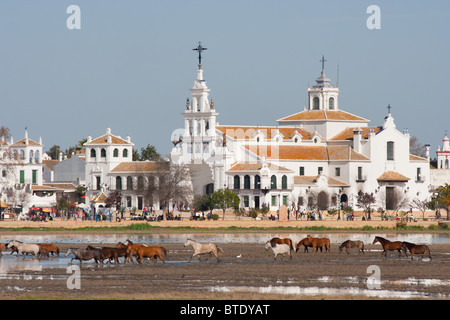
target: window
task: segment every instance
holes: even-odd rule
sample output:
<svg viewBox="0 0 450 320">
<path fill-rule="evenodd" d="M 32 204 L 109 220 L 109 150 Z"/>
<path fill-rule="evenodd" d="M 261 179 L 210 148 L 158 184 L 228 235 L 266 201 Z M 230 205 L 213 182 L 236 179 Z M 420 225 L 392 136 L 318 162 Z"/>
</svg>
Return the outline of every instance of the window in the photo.
<svg viewBox="0 0 450 320">
<path fill-rule="evenodd" d="M 248 175 L 247 174 L 244 178 L 244 189 L 250 189 L 250 176 Z"/>
<path fill-rule="evenodd" d="M 304 167 L 300 167 L 299 170 L 299 174 L 300 176 L 304 176 L 305 174 L 305 168 Z"/>
<path fill-rule="evenodd" d="M 273 175 L 271 177 L 271 189 L 277 189 L 277 184 L 276 177 L 277 176 Z"/>
<path fill-rule="evenodd" d="M 284 175 L 282 177 L 282 189 L 287 189 L 287 177 L 288 176 Z"/>
<path fill-rule="evenodd" d="M 203 142 L 203 153 L 209 153 L 209 143 L 207 142 Z"/>
<path fill-rule="evenodd" d="M 363 180 L 362 173 L 363 168 L 362 167 L 358 167 L 357 180 Z"/>
<path fill-rule="evenodd" d="M 333 97 L 332 96 L 329 100 L 329 110 L 334 110 L 335 101 Z"/>
<path fill-rule="evenodd" d="M 6 170 L 2 170 L 2 176 L 4 179 L 7 175 L 7 171 Z"/>
<path fill-rule="evenodd" d="M 92 158 L 96 158 L 96 150 L 95 149 L 91 149 L 90 152 L 91 159 Z"/>
<path fill-rule="evenodd" d="M 101 178 L 100 176 L 96 176 L 96 190 L 101 190 Z"/>
<path fill-rule="evenodd" d="M 102 158 L 106 158 L 106 151 L 103 147 L 101 150 L 101 156 Z"/>
<path fill-rule="evenodd" d="M 38 171 L 36 170 L 32 170 L 32 184 L 37 184 L 37 175 Z"/>
<path fill-rule="evenodd" d="M 254 189 L 260 189 L 261 187 L 261 179 L 259 175 L 256 175 L 254 179 Z"/>
<path fill-rule="evenodd" d="M 122 178 L 119 176 L 117 176 L 116 179 L 116 190 L 122 190 Z"/>
<path fill-rule="evenodd" d="M 340 167 L 336 167 L 335 170 L 335 175 L 336 177 L 340 177 Z"/>
<path fill-rule="evenodd" d="M 123 157 L 126 158 L 128 157 L 128 149 L 124 149 L 123 152 Z"/>
<path fill-rule="evenodd" d="M 387 144 L 387 160 L 394 160 L 394 142 L 390 141 L 388 141 Z"/>
<path fill-rule="evenodd" d="M 417 168 L 417 174 L 416 181 L 421 181 L 421 168 Z"/>
<path fill-rule="evenodd" d="M 20 172 L 20 183 L 25 183 L 25 172 L 26 171 L 22 170 Z"/>
<path fill-rule="evenodd" d="M 131 196 L 127 196 L 126 199 L 127 207 L 131 207 L 132 205 L 132 203 Z"/>
<path fill-rule="evenodd" d="M 298 204 L 299 206 L 303 206 L 304 204 L 304 200 L 303 196 L 299 196 L 301 197 L 298 197 Z"/>
<path fill-rule="evenodd" d="M 318 97 L 314 97 L 313 100 L 313 110 L 319 110 L 319 99 Z"/>
<path fill-rule="evenodd" d="M 249 196 L 245 196 L 243 197 L 244 203 L 244 207 L 249 207 Z"/>
<path fill-rule="evenodd" d="M 240 189 L 240 177 L 237 175 L 235 175 L 234 178 L 234 189 Z"/>
<path fill-rule="evenodd" d="M 283 196 L 283 205 L 286 205 L 287 207 L 287 196 Z"/>
<path fill-rule="evenodd" d="M 321 174 L 322 170 L 323 172 L 323 167 L 318 167 L 318 174 Z"/>
<path fill-rule="evenodd" d="M 274 194 L 271 198 L 271 204 L 272 206 L 276 206 L 276 201 L 277 203 L 276 198 L 277 198 Z"/>
<path fill-rule="evenodd" d="M 143 190 L 144 188 L 144 180 L 143 176 L 139 176 L 137 182 L 138 191 L 139 190 Z"/>
<path fill-rule="evenodd" d="M 131 176 L 128 176 L 127 179 L 127 190 L 133 190 L 133 181 Z"/>
<path fill-rule="evenodd" d="M 116 147 L 113 151 L 113 157 L 118 157 L 119 155 L 119 151 Z"/>
</svg>

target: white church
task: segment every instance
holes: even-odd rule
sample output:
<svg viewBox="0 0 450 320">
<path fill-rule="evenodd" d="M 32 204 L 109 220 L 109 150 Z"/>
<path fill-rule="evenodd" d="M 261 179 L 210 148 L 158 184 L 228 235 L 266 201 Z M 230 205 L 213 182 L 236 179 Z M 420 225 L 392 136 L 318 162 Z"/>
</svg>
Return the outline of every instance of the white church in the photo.
<svg viewBox="0 0 450 320">
<path fill-rule="evenodd" d="M 417 198 L 424 200 L 429 197 L 430 172 L 429 159 L 409 154 L 410 135 L 408 131 L 398 131 L 389 105 L 387 114 L 379 126 L 369 126 L 369 120 L 342 110 L 339 101 L 339 89 L 331 84 L 331 80 L 325 75 L 323 59 L 321 75 L 315 80 L 316 84 L 307 90 L 309 105 L 297 113 L 278 119 L 273 126 L 237 125 L 220 125 L 217 120 L 218 115 L 213 100 L 209 98 L 210 90 L 206 83 L 201 61 L 201 51 L 206 49 L 199 44 L 199 62 L 196 78 L 184 112 L 184 131 L 172 137 L 174 146 L 171 152 L 172 163 L 188 165 L 191 175 L 191 181 L 196 194 L 210 193 L 219 189 L 231 189 L 240 196 L 242 208 L 257 208 L 265 204 L 274 210 L 283 205 L 306 208 L 312 196 L 322 193 L 327 196 L 331 207 L 337 207 L 339 203 L 356 207 L 357 193 L 364 192 L 374 195 L 377 200 L 376 207 L 391 209 L 399 192 L 410 200 Z"/>
</svg>

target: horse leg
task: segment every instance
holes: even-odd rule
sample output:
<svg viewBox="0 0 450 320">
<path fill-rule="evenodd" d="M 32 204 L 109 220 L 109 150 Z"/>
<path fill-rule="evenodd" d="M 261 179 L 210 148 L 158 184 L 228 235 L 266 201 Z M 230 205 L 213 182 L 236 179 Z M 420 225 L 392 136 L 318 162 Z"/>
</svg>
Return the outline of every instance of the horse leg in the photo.
<svg viewBox="0 0 450 320">
<path fill-rule="evenodd" d="M 161 261 L 165 264 L 165 262 L 161 254 L 159 253 L 158 255 Z M 156 263 L 156 259 L 155 257 L 155 261 Z"/>
</svg>

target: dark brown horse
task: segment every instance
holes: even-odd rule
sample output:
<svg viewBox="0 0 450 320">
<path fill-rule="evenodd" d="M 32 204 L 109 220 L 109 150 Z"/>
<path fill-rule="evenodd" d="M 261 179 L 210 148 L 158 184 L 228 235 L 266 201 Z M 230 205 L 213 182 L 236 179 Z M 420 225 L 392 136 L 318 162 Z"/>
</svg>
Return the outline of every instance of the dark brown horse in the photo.
<svg viewBox="0 0 450 320">
<path fill-rule="evenodd" d="M 291 252 L 292 251 L 294 250 L 293 245 L 293 243 L 291 239 L 289 238 L 280 238 L 276 237 L 269 240 L 269 242 L 273 242 L 279 244 L 287 244 L 290 248 Z"/>
<path fill-rule="evenodd" d="M 405 254 L 407 257 L 406 250 L 402 245 L 403 241 L 393 241 L 393 242 L 384 238 L 377 236 L 376 236 L 372 244 L 374 244 L 378 242 L 382 245 L 383 249 L 382 255 L 384 252 L 385 258 L 387 255 L 387 250 L 391 251 L 398 250 L 400 258 L 402 250 Z"/>
<path fill-rule="evenodd" d="M 299 241 L 297 245 L 296 246 L 296 252 L 298 252 L 298 251 L 303 244 L 304 248 L 304 252 L 308 252 L 308 247 L 310 247 L 312 248 L 313 246 L 310 241 L 309 241 L 307 237 Z M 320 246 L 320 250 L 322 253 L 323 248 L 324 247 Z"/>
<path fill-rule="evenodd" d="M 100 250 L 101 254 L 102 252 L 103 259 L 108 259 L 109 261 L 114 260 L 115 263 L 119 263 L 118 256 L 117 248 L 110 247 L 106 247 L 96 248 L 90 245 L 88 245 L 86 249 L 91 250 Z"/>
<path fill-rule="evenodd" d="M 364 244 L 362 241 L 358 240 L 353 241 L 351 240 L 345 240 L 339 247 L 339 252 L 340 254 L 345 247 L 347 254 L 349 254 L 349 253 L 348 249 L 357 247 L 358 249 L 358 255 L 360 251 L 364 254 Z"/>
<path fill-rule="evenodd" d="M 411 260 L 413 260 L 414 254 L 420 254 L 422 260 L 424 254 L 427 254 L 431 261 L 431 259 L 432 259 L 429 247 L 426 245 L 417 245 L 413 243 L 407 242 L 402 242 L 402 246 L 406 255 L 406 249 L 408 249 L 411 255 Z"/>
<path fill-rule="evenodd" d="M 315 252 L 317 252 L 319 247 L 325 246 L 326 252 L 330 252 L 330 240 L 327 238 L 316 238 L 312 237 L 309 235 L 307 235 L 307 237 L 309 241 L 312 245 L 314 253 Z"/>
</svg>

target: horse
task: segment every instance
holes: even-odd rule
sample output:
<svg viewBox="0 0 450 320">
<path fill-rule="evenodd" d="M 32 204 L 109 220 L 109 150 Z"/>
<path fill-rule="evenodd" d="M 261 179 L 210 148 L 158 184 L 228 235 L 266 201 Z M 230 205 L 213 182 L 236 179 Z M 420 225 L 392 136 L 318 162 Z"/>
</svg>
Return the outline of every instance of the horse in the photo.
<svg viewBox="0 0 450 320">
<path fill-rule="evenodd" d="M 357 247 L 358 249 L 358 255 L 360 251 L 364 254 L 364 244 L 362 241 L 358 240 L 353 241 L 351 240 L 345 240 L 339 247 L 339 253 L 341 253 L 344 247 L 346 250 L 347 254 L 349 254 L 349 248 L 353 248 Z"/>
<path fill-rule="evenodd" d="M 423 255 L 426 254 L 427 254 L 431 261 L 431 259 L 432 259 L 429 247 L 426 245 L 417 245 L 413 243 L 407 242 L 402 242 L 402 246 L 405 251 L 405 255 L 406 253 L 406 249 L 408 249 L 411 255 L 411 260 L 413 260 L 414 254 L 421 254 L 421 259 L 423 259 Z"/>
<path fill-rule="evenodd" d="M 2 243 L 0 243 L 0 256 L 2 256 L 2 251 L 6 250 L 6 245 Z"/>
<path fill-rule="evenodd" d="M 133 255 L 131 253 L 127 253 L 127 250 L 128 246 L 121 242 L 118 242 L 118 243 L 115 248 L 118 250 L 118 257 L 124 257 L 124 263 L 128 262 L 126 261 L 132 261 L 130 262 L 134 263 L 133 259 Z"/>
<path fill-rule="evenodd" d="M 138 258 L 137 256 L 137 260 L 141 265 L 142 261 L 142 258 L 149 258 L 153 257 L 154 259 L 154 263 L 158 262 L 157 261 L 157 257 L 159 257 L 161 261 L 165 264 L 165 262 L 162 256 L 163 252 L 165 256 L 167 259 L 167 252 L 165 248 L 164 247 L 152 246 L 147 246 L 141 245 L 135 249 L 131 248 L 133 247 L 128 246 L 127 251 L 127 253 L 131 253 L 132 250 L 136 251 Z"/>
<path fill-rule="evenodd" d="M 384 256 L 386 257 L 387 255 L 387 250 L 393 251 L 398 249 L 399 255 L 400 258 L 402 250 L 405 254 L 407 256 L 406 250 L 402 245 L 402 241 L 395 241 L 393 242 L 384 238 L 377 236 L 376 236 L 372 244 L 374 244 L 378 242 L 382 245 L 383 249 Z"/>
<path fill-rule="evenodd" d="M 194 252 L 188 261 L 189 262 L 191 261 L 192 257 L 197 256 L 201 262 L 200 255 L 207 254 L 211 255 L 212 253 L 216 258 L 218 263 L 220 261 L 219 257 L 219 253 L 224 253 L 222 249 L 214 244 L 213 243 L 209 243 L 205 244 L 197 242 L 191 239 L 187 239 L 186 244 L 185 242 L 184 247 L 191 245 L 194 251 Z"/>
<path fill-rule="evenodd" d="M 291 239 L 289 238 L 281 238 L 275 237 L 268 241 L 272 242 L 272 241 L 278 244 L 285 244 L 289 246 L 290 246 L 290 250 L 294 251 L 293 244 L 293 243 Z"/>
<path fill-rule="evenodd" d="M 312 245 L 314 253 L 315 252 L 317 252 L 319 247 L 325 246 L 326 251 L 330 252 L 330 240 L 327 238 L 316 238 L 312 237 L 309 235 L 307 235 L 307 237 L 309 241 Z"/>
<path fill-rule="evenodd" d="M 297 245 L 296 246 L 296 252 L 298 252 L 298 251 L 303 244 L 304 247 L 304 252 L 308 252 L 308 247 L 313 247 L 310 241 L 309 241 L 307 237 L 299 241 Z M 319 247 L 321 251 L 322 253 L 322 246 Z"/>
<path fill-rule="evenodd" d="M 45 254 L 48 256 L 50 252 L 53 255 L 51 256 L 55 255 L 59 256 L 59 254 L 60 252 L 58 247 L 54 244 L 52 244 L 38 243 L 37 245 L 39 246 L 41 250 L 41 255 L 44 250 L 48 253 Z"/>
<path fill-rule="evenodd" d="M 115 263 L 119 263 L 118 256 L 117 248 L 108 247 L 96 248 L 90 245 L 88 245 L 86 249 L 91 250 L 100 250 L 101 254 L 103 255 L 103 259 L 109 259 L 110 262 L 112 258 L 113 259 Z"/>
<path fill-rule="evenodd" d="M 292 258 L 292 250 L 290 246 L 286 244 L 281 244 L 271 240 L 272 241 L 267 241 L 265 245 L 265 249 L 266 251 L 270 248 L 271 248 L 274 254 L 274 259 L 276 260 L 278 255 L 280 255 L 280 253 L 283 257 L 286 254 L 288 254 L 291 260 Z"/>
<path fill-rule="evenodd" d="M 37 257 L 41 254 L 40 247 L 36 244 L 24 243 L 17 241 L 13 240 L 8 243 L 7 248 L 12 248 L 13 246 L 17 249 L 17 253 L 18 255 L 22 253 L 32 253 Z"/>
<path fill-rule="evenodd" d="M 70 255 L 72 253 L 75 257 L 71 259 L 70 264 L 75 259 L 79 260 L 81 265 L 83 260 L 86 261 L 93 259 L 94 259 L 96 264 L 98 264 L 99 260 L 103 265 L 103 256 L 101 252 L 101 250 L 97 249 L 94 250 L 90 249 L 73 249 L 69 248 L 66 253 L 65 255 L 66 257 Z"/>
</svg>

